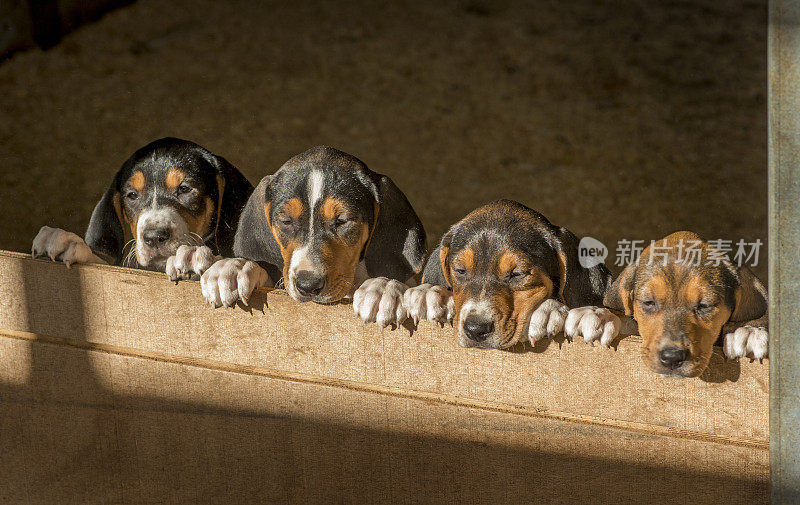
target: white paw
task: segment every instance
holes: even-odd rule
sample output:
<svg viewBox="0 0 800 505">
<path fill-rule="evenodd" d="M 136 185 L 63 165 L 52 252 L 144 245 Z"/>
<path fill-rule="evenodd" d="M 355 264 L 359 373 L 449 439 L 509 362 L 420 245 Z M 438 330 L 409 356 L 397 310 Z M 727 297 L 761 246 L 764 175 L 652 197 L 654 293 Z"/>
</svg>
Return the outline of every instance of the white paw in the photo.
<svg viewBox="0 0 800 505">
<path fill-rule="evenodd" d="M 255 262 L 239 258 L 220 259 L 204 272 L 201 278 L 201 287 L 204 299 L 210 304 L 216 307 L 224 306 L 229 307 L 234 305 L 239 298 L 246 304 L 253 290 L 259 287 L 270 287 L 272 283 L 266 271 Z"/>
<path fill-rule="evenodd" d="M 768 330 L 763 327 L 744 326 L 737 328 L 734 332 L 725 334 L 723 345 L 723 351 L 726 357 L 731 359 L 747 357 L 759 360 L 768 357 Z"/>
<path fill-rule="evenodd" d="M 607 348 L 619 333 L 621 322 L 619 318 L 609 310 L 605 308 L 590 306 L 571 309 L 566 320 L 564 331 L 567 339 L 571 341 L 580 336 L 588 343 L 593 345 L 595 340 L 599 340 L 601 345 Z"/>
<path fill-rule="evenodd" d="M 32 247 L 32 257 L 46 256 L 55 261 L 61 261 L 65 263 L 68 268 L 74 263 L 106 263 L 95 255 L 82 238 L 75 234 L 61 229 L 43 226 L 38 233 L 33 242 Z"/>
<path fill-rule="evenodd" d="M 353 295 L 353 310 L 365 323 L 376 322 L 379 326 L 384 327 L 394 324 L 399 325 L 406 319 L 407 315 L 403 300 L 403 294 L 409 287 L 404 283 L 384 277 L 370 278 L 363 282 Z"/>
<path fill-rule="evenodd" d="M 409 289 L 404 293 L 404 304 L 409 317 L 413 319 L 415 324 L 422 320 L 428 320 L 441 323 L 452 322 L 454 315 L 454 303 L 452 294 L 446 287 L 430 284 L 423 284 Z"/>
<path fill-rule="evenodd" d="M 201 275 L 213 265 L 217 261 L 223 258 L 219 256 L 214 256 L 210 248 L 206 246 L 197 246 L 181 245 L 177 250 L 175 254 L 167 259 L 165 271 L 170 281 L 176 281 L 190 279 L 194 274 Z"/>
<path fill-rule="evenodd" d="M 546 336 L 551 338 L 563 331 L 565 322 L 569 311 L 568 307 L 562 303 L 553 299 L 547 299 L 539 305 L 533 313 L 530 320 L 528 333 L 530 343 L 533 344 L 537 341 Z"/>
</svg>

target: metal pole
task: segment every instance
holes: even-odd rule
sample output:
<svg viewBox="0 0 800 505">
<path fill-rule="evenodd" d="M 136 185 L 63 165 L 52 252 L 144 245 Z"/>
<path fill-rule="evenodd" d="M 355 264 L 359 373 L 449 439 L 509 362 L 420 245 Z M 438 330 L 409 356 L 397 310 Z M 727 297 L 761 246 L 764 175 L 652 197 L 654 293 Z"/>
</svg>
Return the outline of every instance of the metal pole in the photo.
<svg viewBox="0 0 800 505">
<path fill-rule="evenodd" d="M 770 429 L 771 501 L 775 504 L 800 504 L 800 23 L 800 0 L 770 0 L 769 12 L 768 62 L 769 166 L 769 258 L 770 354 Z"/>
</svg>

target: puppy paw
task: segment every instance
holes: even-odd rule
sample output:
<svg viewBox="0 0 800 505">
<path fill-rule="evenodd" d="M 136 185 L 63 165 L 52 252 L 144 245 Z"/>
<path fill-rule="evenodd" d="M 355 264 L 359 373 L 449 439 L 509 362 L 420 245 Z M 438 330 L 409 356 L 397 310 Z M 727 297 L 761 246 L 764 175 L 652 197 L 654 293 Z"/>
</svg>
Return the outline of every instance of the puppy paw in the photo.
<svg viewBox="0 0 800 505">
<path fill-rule="evenodd" d="M 535 345 L 535 342 L 546 336 L 551 338 L 563 331 L 565 322 L 569 311 L 568 307 L 559 301 L 552 299 L 547 299 L 539 305 L 533 313 L 530 320 L 528 334 L 530 343 Z"/>
<path fill-rule="evenodd" d="M 759 360 L 768 357 L 768 331 L 765 327 L 743 326 L 738 328 L 734 331 L 725 335 L 723 343 L 723 352 L 727 358 L 733 359 L 746 357 Z"/>
<path fill-rule="evenodd" d="M 567 339 L 571 341 L 575 338 L 582 336 L 585 341 L 593 346 L 597 339 L 603 347 L 608 347 L 614 339 L 619 333 L 621 322 L 619 318 L 609 310 L 605 308 L 590 306 L 571 309 L 566 320 L 564 331 Z"/>
<path fill-rule="evenodd" d="M 361 318 L 364 323 L 376 322 L 381 328 L 394 324 L 399 325 L 406 319 L 407 315 L 403 300 L 403 294 L 409 287 L 404 283 L 384 277 L 370 278 L 363 282 L 353 295 L 353 308 L 356 315 Z"/>
<path fill-rule="evenodd" d="M 452 294 L 449 290 L 442 286 L 427 284 L 423 284 L 409 289 L 404 293 L 404 304 L 409 317 L 413 319 L 416 325 L 421 320 L 428 320 L 441 323 L 452 322 L 454 315 L 454 303 Z"/>
<path fill-rule="evenodd" d="M 177 250 L 175 254 L 167 259 L 165 271 L 170 281 L 176 281 L 189 279 L 194 275 L 201 275 L 213 265 L 217 261 L 223 258 L 214 255 L 208 246 L 195 246 L 181 245 Z"/>
<path fill-rule="evenodd" d="M 86 264 L 95 263 L 105 263 L 103 260 L 96 256 L 82 238 L 75 234 L 61 229 L 43 226 L 38 233 L 33 242 L 32 247 L 32 258 L 43 256 L 49 257 L 52 261 L 61 261 L 65 263 L 68 268 L 75 263 L 82 263 Z"/>
<path fill-rule="evenodd" d="M 201 275 L 201 287 L 203 296 L 206 301 L 215 307 L 225 306 L 232 307 L 239 298 L 246 304 L 253 290 L 259 287 L 269 287 L 273 284 L 266 271 L 255 262 L 239 258 L 228 258 L 217 261 Z"/>
</svg>

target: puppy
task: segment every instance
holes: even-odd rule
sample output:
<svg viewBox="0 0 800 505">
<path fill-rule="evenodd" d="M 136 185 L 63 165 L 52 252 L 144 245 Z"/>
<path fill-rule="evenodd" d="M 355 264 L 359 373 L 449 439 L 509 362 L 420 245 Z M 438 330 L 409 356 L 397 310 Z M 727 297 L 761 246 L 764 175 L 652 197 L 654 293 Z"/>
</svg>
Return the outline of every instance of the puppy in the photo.
<svg viewBox="0 0 800 505">
<path fill-rule="evenodd" d="M 638 263 L 629 265 L 614 282 L 605 297 L 605 306 L 634 317 L 643 340 L 642 358 L 653 371 L 665 376 L 692 377 L 700 375 L 706 368 L 713 351 L 713 345 L 723 332 L 723 353 L 729 358 L 749 357 L 760 359 L 768 356 L 768 341 L 767 290 L 747 267 L 738 268 L 723 254 L 693 233 L 684 231 L 671 234 L 644 250 Z M 686 252 L 691 243 L 696 253 Z"/>
<path fill-rule="evenodd" d="M 429 258 L 424 271 L 424 284 L 407 290 L 404 294 L 404 302 L 408 316 L 416 320 L 425 319 L 443 322 L 453 319 L 461 346 L 504 349 L 526 339 L 533 343 L 545 336 L 551 337 L 562 331 L 570 307 L 599 304 L 611 280 L 611 274 L 603 264 L 586 269 L 578 263 L 578 240 L 569 230 L 553 225 L 541 214 L 517 202 L 502 199 L 477 209 L 450 228 Z M 610 313 L 591 330 L 600 333 L 618 331 L 619 319 Z"/>
<path fill-rule="evenodd" d="M 131 265 L 144 269 L 163 270 L 169 257 L 183 244 L 208 244 L 209 257 L 197 259 L 211 265 L 214 253 L 231 254 L 235 224 L 253 187 L 237 169 L 224 159 L 189 141 L 173 138 L 163 138 L 140 148 L 122 166 L 94 210 L 84 240 L 73 233 L 46 226 L 42 227 L 32 244 L 32 257 L 44 256 L 63 261 L 68 267 L 74 263 L 101 263 Z M 129 254 L 123 255 L 126 244 L 132 244 Z"/>
<path fill-rule="evenodd" d="M 361 160 L 334 148 L 321 146 L 313 148 L 290 159 L 273 175 L 263 178 L 251 196 L 241 217 L 234 241 L 234 258 L 222 259 L 206 270 L 189 260 L 182 263 L 181 275 L 191 272 L 202 273 L 201 284 L 205 300 L 215 306 L 232 306 L 239 298 L 246 302 L 254 288 L 271 285 L 280 279 L 292 298 L 301 302 L 333 303 L 351 295 L 366 278 L 379 277 L 373 283 L 385 286 L 406 281 L 421 269 L 425 253 L 425 232 L 421 222 L 404 195 L 388 177 L 371 171 Z M 389 289 L 388 302 L 402 308 L 402 296 Z M 372 301 L 377 306 L 382 299 Z"/>
</svg>

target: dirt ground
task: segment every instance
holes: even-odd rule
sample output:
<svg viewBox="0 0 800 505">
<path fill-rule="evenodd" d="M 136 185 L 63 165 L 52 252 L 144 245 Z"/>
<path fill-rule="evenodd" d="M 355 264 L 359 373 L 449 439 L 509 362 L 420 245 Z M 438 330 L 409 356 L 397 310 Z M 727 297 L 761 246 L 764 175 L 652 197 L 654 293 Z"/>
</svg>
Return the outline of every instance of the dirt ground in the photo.
<svg viewBox="0 0 800 505">
<path fill-rule="evenodd" d="M 328 144 L 357 155 L 376 171 L 390 175 L 406 193 L 428 229 L 431 248 L 448 226 L 479 204 L 503 197 L 519 200 L 580 235 L 591 235 L 615 249 L 619 239 L 654 239 L 679 229 L 691 229 L 708 238 L 766 240 L 766 1 L 556 1 L 347 2 L 139 1 L 71 34 L 53 50 L 21 52 L 0 66 L 0 248 L 25 251 L 43 223 L 83 233 L 94 205 L 123 161 L 139 146 L 166 135 L 188 138 L 229 159 L 254 182 L 277 169 L 287 158 L 315 144 Z M 756 272 L 766 277 L 766 248 Z"/>
</svg>

